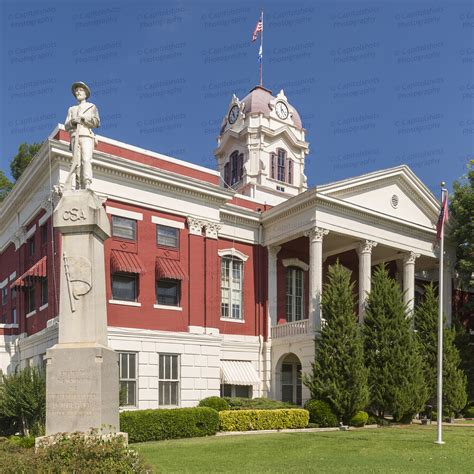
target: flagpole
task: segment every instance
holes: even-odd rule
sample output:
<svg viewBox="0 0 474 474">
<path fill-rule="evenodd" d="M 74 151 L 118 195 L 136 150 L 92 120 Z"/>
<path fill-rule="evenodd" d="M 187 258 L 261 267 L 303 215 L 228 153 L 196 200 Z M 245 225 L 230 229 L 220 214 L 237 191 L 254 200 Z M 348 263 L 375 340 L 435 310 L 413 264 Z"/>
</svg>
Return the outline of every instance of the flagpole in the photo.
<svg viewBox="0 0 474 474">
<path fill-rule="evenodd" d="M 260 86 L 264 87 L 263 86 L 263 36 L 264 32 L 263 27 L 263 9 L 262 7 L 261 14 L 262 29 L 260 37 L 261 39 L 260 50 L 262 53 L 262 55 L 260 59 Z"/>
<path fill-rule="evenodd" d="M 438 313 L 438 353 L 437 368 L 438 372 L 437 377 L 437 437 L 436 444 L 445 444 L 442 439 L 443 400 L 442 397 L 443 373 L 443 332 L 444 328 L 443 311 L 443 287 L 444 265 L 444 221 L 445 217 L 443 214 L 441 224 L 440 247 L 439 270 L 438 298 L 439 302 Z M 446 212 L 444 209 L 444 200 L 446 196 L 445 182 L 441 182 L 441 200 L 442 212 Z"/>
</svg>

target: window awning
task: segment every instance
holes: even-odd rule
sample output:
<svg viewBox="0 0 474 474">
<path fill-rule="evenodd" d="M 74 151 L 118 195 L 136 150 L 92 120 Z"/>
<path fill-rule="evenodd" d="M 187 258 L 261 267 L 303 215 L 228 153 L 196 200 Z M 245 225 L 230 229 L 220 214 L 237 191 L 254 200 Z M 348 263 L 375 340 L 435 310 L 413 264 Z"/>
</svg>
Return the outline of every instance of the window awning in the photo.
<svg viewBox="0 0 474 474">
<path fill-rule="evenodd" d="M 157 278 L 165 279 L 182 280 L 188 279 L 186 274 L 181 267 L 179 261 L 166 258 L 156 258 L 156 268 Z"/>
<path fill-rule="evenodd" d="M 256 370 L 251 362 L 249 361 L 221 360 L 221 381 L 223 384 L 236 385 L 253 385 L 258 384 L 260 380 Z"/>
<path fill-rule="evenodd" d="M 117 250 L 112 250 L 111 255 L 111 269 L 112 273 L 121 272 L 141 274 L 145 272 L 144 267 L 136 254 Z"/>
<path fill-rule="evenodd" d="M 44 256 L 22 275 L 17 279 L 14 282 L 11 286 L 11 288 L 17 287 L 31 286 L 33 278 L 45 278 L 47 275 L 47 258 L 48 257 Z"/>
</svg>

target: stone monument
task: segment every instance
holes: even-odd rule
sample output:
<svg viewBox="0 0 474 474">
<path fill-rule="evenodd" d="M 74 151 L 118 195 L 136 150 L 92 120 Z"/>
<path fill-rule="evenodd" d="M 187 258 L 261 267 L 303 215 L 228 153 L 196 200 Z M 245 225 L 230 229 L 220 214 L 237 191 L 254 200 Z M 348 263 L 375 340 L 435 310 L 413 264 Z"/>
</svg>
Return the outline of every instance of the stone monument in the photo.
<svg viewBox="0 0 474 474">
<path fill-rule="evenodd" d="M 87 432 L 94 428 L 100 429 L 102 433 L 113 433 L 119 430 L 119 389 L 118 354 L 108 347 L 107 330 L 104 252 L 104 242 L 110 235 L 110 225 L 101 200 L 90 188 L 92 181 L 92 169 L 91 162 L 95 139 L 91 129 L 100 125 L 96 106 L 85 101 L 90 95 L 90 89 L 83 83 L 74 83 L 72 89 L 80 105 L 69 108 L 66 128 L 70 132 L 73 155 L 71 171 L 61 192 L 62 196 L 54 211 L 53 218 L 54 227 L 62 234 L 58 343 L 47 351 L 46 386 L 46 436 L 61 432 Z"/>
</svg>

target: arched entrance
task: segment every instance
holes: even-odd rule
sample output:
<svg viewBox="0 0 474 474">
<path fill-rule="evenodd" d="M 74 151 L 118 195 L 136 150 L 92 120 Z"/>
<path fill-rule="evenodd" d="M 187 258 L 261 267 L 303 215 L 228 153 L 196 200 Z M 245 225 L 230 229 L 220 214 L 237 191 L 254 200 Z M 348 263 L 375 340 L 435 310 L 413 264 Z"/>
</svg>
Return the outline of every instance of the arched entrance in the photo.
<svg viewBox="0 0 474 474">
<path fill-rule="evenodd" d="M 302 365 L 300 359 L 293 353 L 288 353 L 281 357 L 277 365 L 276 371 L 279 396 L 281 401 L 292 403 L 298 405 L 302 405 L 302 380 L 301 382 Z"/>
</svg>

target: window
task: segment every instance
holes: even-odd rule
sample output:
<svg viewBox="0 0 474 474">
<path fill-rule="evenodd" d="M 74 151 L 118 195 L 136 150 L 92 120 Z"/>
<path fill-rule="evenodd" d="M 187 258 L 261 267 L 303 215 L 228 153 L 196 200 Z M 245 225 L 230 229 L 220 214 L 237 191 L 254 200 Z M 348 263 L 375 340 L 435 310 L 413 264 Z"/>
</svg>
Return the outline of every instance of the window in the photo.
<svg viewBox="0 0 474 474">
<path fill-rule="evenodd" d="M 46 305 L 44 304 L 48 303 L 48 282 L 47 278 L 42 278 L 41 281 L 41 306 Z"/>
<path fill-rule="evenodd" d="M 129 301 L 137 301 L 137 276 L 134 274 L 112 274 L 112 298 L 116 300 Z"/>
<path fill-rule="evenodd" d="M 179 248 L 179 229 L 163 225 L 157 225 L 157 244 L 163 246 L 175 248 Z"/>
<path fill-rule="evenodd" d="M 226 164 L 224 168 L 224 181 L 227 186 L 232 186 L 237 183 L 243 179 L 243 153 L 239 154 L 238 151 L 234 151 L 230 156 L 229 160 Z"/>
<path fill-rule="evenodd" d="M 7 291 L 7 286 L 6 286 L 1 289 L 1 303 L 2 305 L 6 305 L 7 303 L 7 295 L 8 289 Z"/>
<path fill-rule="evenodd" d="M 157 280 L 156 293 L 157 304 L 161 305 L 174 306 L 180 306 L 180 280 L 173 280 L 163 279 L 158 281 Z"/>
<path fill-rule="evenodd" d="M 10 292 L 11 301 L 12 305 L 15 305 L 16 303 L 17 291 L 16 287 L 12 288 L 11 289 L 11 294 Z"/>
<path fill-rule="evenodd" d="M 175 354 L 159 354 L 159 406 L 179 406 L 179 356 Z"/>
<path fill-rule="evenodd" d="M 304 278 L 303 269 L 292 267 L 288 267 L 286 274 L 286 314 L 287 322 L 298 321 L 304 319 L 304 286 L 303 284 Z"/>
<path fill-rule="evenodd" d="M 242 308 L 242 297 L 243 263 L 240 259 L 233 257 L 223 257 L 221 263 L 221 318 L 243 319 Z"/>
<path fill-rule="evenodd" d="M 30 257 L 34 256 L 35 252 L 35 243 L 34 238 L 32 238 L 27 242 L 28 248 L 28 256 Z"/>
<path fill-rule="evenodd" d="M 119 353 L 119 371 L 120 397 L 120 406 L 136 406 L 137 380 L 137 357 L 136 353 Z"/>
<path fill-rule="evenodd" d="M 12 316 L 12 324 L 17 324 L 17 313 L 16 308 L 12 308 L 11 312 Z"/>
<path fill-rule="evenodd" d="M 33 285 L 26 288 L 25 294 L 26 298 L 26 312 L 29 313 L 35 310 L 36 309 L 35 298 L 35 286 Z"/>
<path fill-rule="evenodd" d="M 44 225 L 40 227 L 41 242 L 41 246 L 45 245 L 47 243 L 48 233 L 48 226 L 49 225 L 45 224 Z"/>
<path fill-rule="evenodd" d="M 270 174 L 271 178 L 285 183 L 292 184 L 293 182 L 293 177 L 294 173 L 293 168 L 293 161 L 287 157 L 286 151 L 282 149 L 277 149 L 277 153 L 271 153 L 270 158 Z"/>
<path fill-rule="evenodd" d="M 112 218 L 112 236 L 120 238 L 130 240 L 136 240 L 136 222 L 135 220 L 113 215 Z"/>
<path fill-rule="evenodd" d="M 220 392 L 222 397 L 235 397 L 248 398 L 252 398 L 252 386 L 248 385 L 236 385 L 222 384 Z"/>
</svg>

